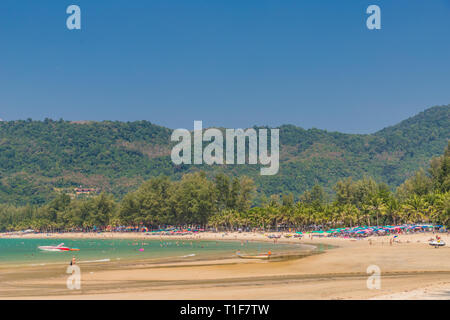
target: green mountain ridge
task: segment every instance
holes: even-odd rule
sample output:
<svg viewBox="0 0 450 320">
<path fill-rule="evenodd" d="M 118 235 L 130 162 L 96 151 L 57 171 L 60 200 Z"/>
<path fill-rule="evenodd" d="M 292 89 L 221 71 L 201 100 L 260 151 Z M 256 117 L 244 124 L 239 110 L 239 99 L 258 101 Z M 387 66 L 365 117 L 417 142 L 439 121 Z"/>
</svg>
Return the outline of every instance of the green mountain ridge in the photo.
<svg viewBox="0 0 450 320">
<path fill-rule="evenodd" d="M 280 172 L 274 176 L 260 176 L 259 165 L 216 165 L 212 166 L 174 165 L 170 159 L 170 137 L 172 130 L 146 121 L 127 122 L 109 121 L 98 122 L 88 121 L 78 122 L 45 120 L 41 121 L 24 120 L 0 122 L 0 203 L 25 204 L 42 204 L 54 196 L 56 188 L 72 188 L 76 186 L 94 187 L 106 192 L 110 192 L 120 198 L 127 192 L 135 189 L 144 181 L 153 176 L 166 175 L 178 180 L 185 172 L 203 170 L 210 176 L 220 172 L 232 175 L 248 175 L 254 179 L 260 194 L 292 193 L 297 197 L 315 184 L 320 184 L 329 192 L 338 179 L 351 176 L 357 178 L 367 175 L 396 187 L 421 167 L 427 167 L 430 159 L 441 154 L 450 138 L 450 105 L 430 108 L 393 126 L 385 128 L 373 134 L 348 134 L 315 129 L 306 130 L 292 125 L 280 126 Z"/>
</svg>

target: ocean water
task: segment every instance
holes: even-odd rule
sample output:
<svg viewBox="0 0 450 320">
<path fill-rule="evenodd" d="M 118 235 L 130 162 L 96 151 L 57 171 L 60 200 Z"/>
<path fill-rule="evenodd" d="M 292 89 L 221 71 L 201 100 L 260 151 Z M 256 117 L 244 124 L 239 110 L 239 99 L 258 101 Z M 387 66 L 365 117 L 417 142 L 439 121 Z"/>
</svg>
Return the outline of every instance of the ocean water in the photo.
<svg viewBox="0 0 450 320">
<path fill-rule="evenodd" d="M 151 260 L 174 259 L 179 260 L 219 258 L 229 258 L 234 257 L 237 250 L 244 254 L 267 253 L 270 249 L 273 254 L 290 253 L 300 253 L 306 250 L 305 246 L 292 244 L 276 244 L 267 242 L 235 241 L 177 240 L 161 240 L 100 239 L 0 239 L 0 265 L 26 265 L 35 266 L 61 263 L 68 264 L 74 256 L 78 263 L 104 262 L 125 260 Z M 67 247 L 80 249 L 80 251 L 60 252 L 48 252 L 38 249 L 39 246 L 46 246 L 57 245 L 63 242 Z"/>
</svg>

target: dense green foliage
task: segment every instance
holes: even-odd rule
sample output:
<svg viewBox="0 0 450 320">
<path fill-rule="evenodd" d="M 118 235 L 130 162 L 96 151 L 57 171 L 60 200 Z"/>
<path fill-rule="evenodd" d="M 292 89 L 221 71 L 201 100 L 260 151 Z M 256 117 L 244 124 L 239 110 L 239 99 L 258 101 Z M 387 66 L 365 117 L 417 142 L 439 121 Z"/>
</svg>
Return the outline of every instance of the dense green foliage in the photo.
<svg viewBox="0 0 450 320">
<path fill-rule="evenodd" d="M 111 196 L 104 194 L 90 198 L 72 200 L 67 194 L 61 194 L 44 206 L 39 207 L 35 206 L 15 207 L 8 205 L 0 205 L 0 230 L 24 229 L 31 228 L 38 230 L 65 230 L 77 228 L 87 229 L 100 228 L 110 225 L 139 225 L 154 226 L 172 224 L 197 224 L 206 225 L 211 215 L 220 210 L 232 210 L 245 211 L 249 209 L 254 192 L 253 180 L 244 177 L 231 179 L 224 175 L 218 174 L 213 182 L 208 180 L 203 172 L 185 174 L 182 179 L 177 181 L 172 181 L 165 177 L 157 177 L 145 182 L 137 190 L 126 195 L 119 204 Z"/>
<path fill-rule="evenodd" d="M 166 158 L 158 158 L 168 153 L 167 141 L 169 141 L 171 131 L 144 121 L 127 123 L 117 122 L 98 122 L 76 123 L 47 120 L 42 122 L 29 120 L 25 121 L 0 122 L 0 203 L 41 204 L 49 200 L 55 187 L 71 187 L 80 185 L 100 188 L 102 191 L 123 194 L 144 181 L 144 177 L 173 173 L 173 168 Z"/>
<path fill-rule="evenodd" d="M 334 185 L 335 195 L 330 201 L 322 186 L 316 185 L 302 194 L 299 201 L 295 201 L 293 194 L 275 194 L 268 198 L 263 199 L 260 206 L 251 206 L 256 189 L 253 180 L 245 176 L 238 179 L 219 174 L 211 181 L 204 172 L 190 173 L 183 176 L 181 180 L 173 181 L 166 177 L 157 177 L 143 183 L 136 191 L 128 193 L 120 202 L 105 194 L 85 199 L 72 200 L 69 196 L 62 194 L 43 207 L 26 206 L 17 208 L 6 205 L 0 205 L 0 230 L 19 230 L 29 228 L 37 229 L 42 231 L 57 230 L 104 228 L 110 225 L 145 225 L 153 228 L 165 225 L 207 225 L 224 229 L 248 228 L 275 229 L 282 227 L 305 228 L 312 225 L 326 227 L 427 222 L 450 225 L 450 142 L 443 155 L 432 159 L 428 171 L 420 170 L 393 192 L 386 183 L 377 183 L 374 179 L 366 177 L 359 180 L 348 178 L 341 179 Z"/>
<path fill-rule="evenodd" d="M 378 182 L 385 182 L 392 187 L 398 186 L 420 167 L 425 167 L 431 158 L 441 153 L 450 137 L 450 105 L 431 108 L 399 124 L 368 135 L 346 134 L 315 129 L 306 130 L 290 125 L 280 126 L 280 172 L 274 176 L 260 176 L 259 167 L 254 165 L 214 166 L 174 166 L 170 160 L 170 129 L 157 126 L 145 121 L 133 122 L 90 122 L 76 123 L 65 121 L 20 121 L 0 122 L 0 203 L 19 205 L 47 203 L 56 196 L 55 188 L 71 188 L 81 185 L 85 187 L 98 188 L 103 192 L 112 194 L 118 199 L 122 199 L 125 194 L 136 189 L 149 178 L 164 175 L 179 181 L 185 173 L 203 171 L 212 180 L 219 172 L 234 177 L 248 176 L 253 179 L 257 188 L 256 204 L 261 204 L 264 198 L 274 194 L 292 194 L 296 200 L 307 190 L 317 184 L 323 187 L 328 197 L 334 194 L 333 187 L 339 180 L 348 177 L 361 180 L 364 176 L 371 176 Z"/>
</svg>

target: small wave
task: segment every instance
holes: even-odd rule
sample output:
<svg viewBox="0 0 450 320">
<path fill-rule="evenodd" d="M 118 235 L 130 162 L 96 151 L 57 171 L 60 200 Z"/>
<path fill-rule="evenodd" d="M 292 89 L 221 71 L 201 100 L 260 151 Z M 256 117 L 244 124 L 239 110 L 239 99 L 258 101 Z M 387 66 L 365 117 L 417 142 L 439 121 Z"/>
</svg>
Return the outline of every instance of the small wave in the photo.
<svg viewBox="0 0 450 320">
<path fill-rule="evenodd" d="M 191 254 L 187 255 L 181 257 L 183 258 L 190 257 L 197 255 L 195 254 Z"/>
</svg>

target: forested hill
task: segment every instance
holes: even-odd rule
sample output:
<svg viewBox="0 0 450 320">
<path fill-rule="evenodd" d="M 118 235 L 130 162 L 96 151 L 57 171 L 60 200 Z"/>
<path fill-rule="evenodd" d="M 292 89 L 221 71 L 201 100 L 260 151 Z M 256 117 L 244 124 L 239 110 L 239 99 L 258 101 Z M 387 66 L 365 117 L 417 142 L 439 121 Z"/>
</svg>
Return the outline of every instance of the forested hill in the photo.
<svg viewBox="0 0 450 320">
<path fill-rule="evenodd" d="M 171 130 L 146 121 L 130 122 L 105 122 L 38 121 L 0 121 L 0 202 L 13 204 L 44 203 L 59 190 L 70 190 L 77 186 L 96 188 L 102 191 L 111 192 L 120 198 L 125 192 L 135 189 L 147 178 L 163 174 L 177 179 L 187 171 L 204 170 L 211 176 L 220 171 L 233 175 L 247 175 L 253 177 L 260 193 L 270 194 L 291 192 L 297 196 L 317 183 L 329 189 L 340 178 L 351 176 L 358 178 L 368 175 L 394 186 L 398 185 L 420 167 L 427 167 L 430 158 L 441 154 L 450 138 L 450 105 L 431 108 L 394 126 L 369 135 L 346 134 L 315 129 L 306 130 L 290 125 L 280 126 L 280 170 L 277 176 L 260 176 L 258 167 L 250 165 L 228 166 L 174 166 L 170 159 L 170 138 Z"/>
</svg>

